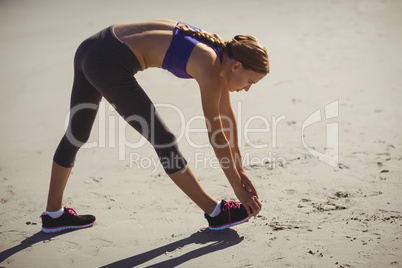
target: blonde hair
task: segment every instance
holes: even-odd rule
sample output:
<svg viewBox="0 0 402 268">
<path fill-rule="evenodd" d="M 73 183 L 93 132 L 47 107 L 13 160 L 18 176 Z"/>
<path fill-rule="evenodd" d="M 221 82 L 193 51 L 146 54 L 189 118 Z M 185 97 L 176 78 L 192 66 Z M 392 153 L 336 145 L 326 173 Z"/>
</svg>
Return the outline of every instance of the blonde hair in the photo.
<svg viewBox="0 0 402 268">
<path fill-rule="evenodd" d="M 270 72 L 269 65 L 269 60 L 267 51 L 265 47 L 256 37 L 248 35 L 237 35 L 230 41 L 226 41 L 217 35 L 199 31 L 200 30 L 195 30 L 185 24 L 180 24 L 176 27 L 181 31 L 187 34 L 195 37 L 212 45 L 222 48 L 227 54 L 231 58 L 241 62 L 244 68 L 259 73 L 266 74 Z"/>
</svg>

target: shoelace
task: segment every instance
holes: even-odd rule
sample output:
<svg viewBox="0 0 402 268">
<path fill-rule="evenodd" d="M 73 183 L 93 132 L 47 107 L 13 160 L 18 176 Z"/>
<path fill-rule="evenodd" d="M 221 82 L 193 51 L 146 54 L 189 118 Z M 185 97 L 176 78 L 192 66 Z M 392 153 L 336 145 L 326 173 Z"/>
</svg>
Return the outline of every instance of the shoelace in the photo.
<svg viewBox="0 0 402 268">
<path fill-rule="evenodd" d="M 74 209 L 72 208 L 66 207 L 67 211 L 67 213 L 72 215 L 77 216 L 78 215 Z"/>
<path fill-rule="evenodd" d="M 228 200 L 224 205 L 222 209 L 224 211 L 228 211 L 229 219 L 229 225 L 231 222 L 231 217 L 230 210 L 233 209 L 240 209 L 240 204 L 242 203 L 238 202 L 237 202 L 233 199 L 228 199 Z"/>
</svg>

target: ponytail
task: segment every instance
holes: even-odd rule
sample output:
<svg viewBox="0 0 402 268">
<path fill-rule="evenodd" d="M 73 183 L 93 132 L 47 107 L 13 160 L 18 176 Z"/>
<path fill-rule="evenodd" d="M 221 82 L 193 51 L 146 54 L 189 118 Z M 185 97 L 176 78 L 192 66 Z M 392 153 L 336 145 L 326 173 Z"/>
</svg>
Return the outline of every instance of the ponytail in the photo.
<svg viewBox="0 0 402 268">
<path fill-rule="evenodd" d="M 193 29 L 189 26 L 185 24 L 178 24 L 178 29 L 188 35 L 194 36 L 198 39 L 217 47 L 221 48 L 225 51 L 229 57 L 238 61 L 241 62 L 244 68 L 259 73 L 266 74 L 270 72 L 268 55 L 267 51 L 265 47 L 256 37 L 248 35 L 237 35 L 230 41 L 226 41 L 217 35 L 208 33 Z"/>
<path fill-rule="evenodd" d="M 222 38 L 215 34 L 211 34 L 197 30 L 195 30 L 190 27 L 186 24 L 181 24 L 177 26 L 179 30 L 187 34 L 188 35 L 195 36 L 196 38 L 223 49 L 226 47 L 226 43 Z"/>
</svg>

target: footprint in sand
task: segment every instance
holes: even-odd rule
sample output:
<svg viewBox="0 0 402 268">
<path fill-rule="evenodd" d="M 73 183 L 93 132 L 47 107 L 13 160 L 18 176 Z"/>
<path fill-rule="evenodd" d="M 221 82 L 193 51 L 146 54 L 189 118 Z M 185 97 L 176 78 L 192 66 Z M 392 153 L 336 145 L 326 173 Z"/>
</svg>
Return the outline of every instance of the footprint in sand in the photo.
<svg viewBox="0 0 402 268">
<path fill-rule="evenodd" d="M 321 200 L 313 201 L 310 199 L 304 198 L 300 200 L 298 207 L 299 208 L 306 210 L 306 213 L 314 212 L 333 211 L 339 210 L 343 210 L 347 209 L 351 207 L 353 203 L 350 198 L 351 198 L 351 194 L 347 192 L 338 191 L 333 194 L 326 196 L 326 201 Z"/>
<path fill-rule="evenodd" d="M 284 190 L 283 192 L 290 195 L 294 195 L 296 192 L 296 190 L 292 189 L 286 189 L 288 190 Z"/>
<path fill-rule="evenodd" d="M 5 192 L 0 199 L 0 203 L 4 203 L 8 202 L 9 199 L 15 194 L 13 190 L 11 189 L 13 189 L 12 185 L 8 185 L 2 188 L 6 190 L 2 190 Z"/>
<path fill-rule="evenodd" d="M 98 183 L 102 182 L 100 181 L 103 180 L 103 177 L 96 178 L 94 177 L 89 177 L 84 179 L 84 183 L 89 184 Z"/>
</svg>

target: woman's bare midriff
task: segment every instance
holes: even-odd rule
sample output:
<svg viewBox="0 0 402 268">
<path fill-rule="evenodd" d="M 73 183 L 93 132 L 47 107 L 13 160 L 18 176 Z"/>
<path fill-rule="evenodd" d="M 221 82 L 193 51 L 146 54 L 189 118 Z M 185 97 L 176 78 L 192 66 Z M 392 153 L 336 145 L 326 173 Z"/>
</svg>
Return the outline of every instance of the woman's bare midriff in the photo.
<svg viewBox="0 0 402 268">
<path fill-rule="evenodd" d="M 176 21 L 164 20 L 154 20 L 140 23 L 126 24 L 116 24 L 114 30 L 117 37 L 130 48 L 140 63 L 143 71 L 144 69 L 155 67 L 161 68 L 164 58 L 172 39 L 172 35 L 174 28 L 177 23 Z"/>
</svg>

